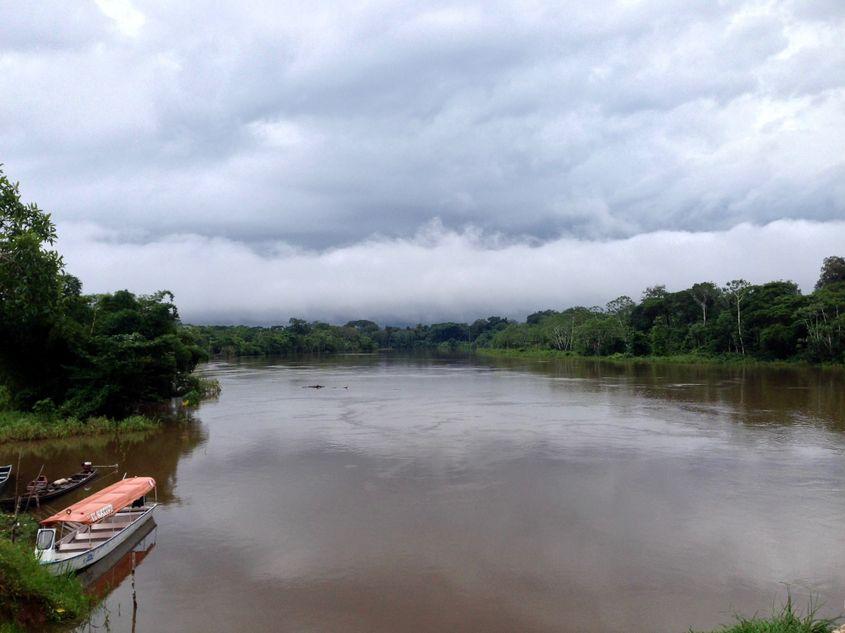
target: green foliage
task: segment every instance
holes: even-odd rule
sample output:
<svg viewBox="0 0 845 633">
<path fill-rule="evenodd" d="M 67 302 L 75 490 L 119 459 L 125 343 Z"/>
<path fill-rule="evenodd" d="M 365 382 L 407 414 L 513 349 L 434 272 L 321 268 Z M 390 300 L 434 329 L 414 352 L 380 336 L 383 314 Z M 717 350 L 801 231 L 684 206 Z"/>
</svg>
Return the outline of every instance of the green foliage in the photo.
<svg viewBox="0 0 845 633">
<path fill-rule="evenodd" d="M 288 326 L 256 327 L 232 326 L 188 326 L 189 331 L 209 354 L 227 356 L 300 353 L 365 352 L 377 349 L 410 350 L 430 349 L 447 352 L 477 349 L 522 350 L 545 350 L 589 356 L 701 358 L 756 361 L 801 361 L 815 363 L 845 363 L 845 282 L 830 282 L 809 295 L 802 295 L 797 285 L 786 280 L 754 285 L 738 278 L 720 288 L 712 282 L 695 283 L 691 288 L 670 293 L 664 286 L 648 287 L 639 303 L 626 296 L 616 298 L 603 307 L 575 307 L 562 310 L 544 310 L 530 314 L 523 324 L 494 316 L 467 324 L 450 322 L 400 328 L 389 326 L 381 328 L 372 321 L 350 321 L 343 327 L 291 318 Z"/>
<path fill-rule="evenodd" d="M 814 289 L 819 290 L 833 284 L 845 282 L 845 258 L 837 256 L 832 256 L 824 258 L 819 278 Z"/>
<path fill-rule="evenodd" d="M 13 411 L 0 411 L 0 442 L 37 440 L 66 437 L 145 432 L 158 429 L 162 423 L 157 420 L 139 415 L 133 415 L 119 421 L 100 416 L 83 419 L 72 417 L 61 418 L 47 417 L 42 414 Z"/>
<path fill-rule="evenodd" d="M 83 295 L 80 281 L 64 272 L 61 256 L 52 248 L 57 236 L 51 218 L 34 204 L 21 203 L 18 185 L 10 182 L 0 170 L 0 386 L 0 407 L 34 411 L 43 419 L 64 415 L 81 419 L 99 415 L 121 418 L 137 411 L 142 404 L 162 401 L 193 389 L 187 378 L 205 355 L 189 330 L 182 328 L 171 292 L 164 291 L 148 296 L 137 296 L 126 290 L 100 295 Z"/>
<path fill-rule="evenodd" d="M 28 540 L 17 541 L 13 543 L 5 538 L 0 537 L 0 617 L 7 625 L 7 630 L 14 630 L 13 625 L 26 630 L 47 624 L 75 620 L 88 611 L 90 603 L 83 591 L 81 583 L 72 575 L 54 576 L 41 566 L 35 558 Z"/>
<path fill-rule="evenodd" d="M 39 525 L 31 515 L 23 513 L 16 516 L 12 514 L 0 511 L 0 539 L 19 541 L 23 543 L 33 544 Z"/>
<path fill-rule="evenodd" d="M 186 389 L 183 398 L 183 405 L 189 407 L 197 406 L 201 401 L 216 398 L 221 394 L 221 387 L 219 383 L 216 379 L 209 379 L 199 376 L 191 375 L 186 378 Z"/>
<path fill-rule="evenodd" d="M 834 620 L 818 618 L 815 606 L 811 604 L 804 614 L 794 608 L 791 598 L 787 598 L 786 604 L 769 618 L 761 618 L 757 617 L 747 618 L 738 615 L 736 623 L 719 628 L 711 633 L 831 633 L 836 625 Z"/>
</svg>

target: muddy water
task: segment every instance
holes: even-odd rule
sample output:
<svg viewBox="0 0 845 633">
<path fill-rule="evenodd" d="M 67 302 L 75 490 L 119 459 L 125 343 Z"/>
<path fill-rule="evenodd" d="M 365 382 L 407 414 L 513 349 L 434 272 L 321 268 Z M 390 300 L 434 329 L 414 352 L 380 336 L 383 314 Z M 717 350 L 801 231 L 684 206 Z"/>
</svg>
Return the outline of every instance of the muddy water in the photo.
<svg viewBox="0 0 845 633">
<path fill-rule="evenodd" d="M 798 598 L 815 592 L 837 614 L 845 601 L 845 381 L 843 373 L 808 370 L 734 370 L 664 366 L 620 366 L 581 362 L 550 363 L 365 356 L 211 364 L 205 371 L 223 384 L 220 400 L 204 404 L 192 420 L 139 440 L 51 443 L 23 451 L 23 471 L 37 471 L 43 462 L 57 475 L 70 472 L 81 458 L 120 463 L 122 472 L 153 475 L 160 483 L 154 547 L 141 542 L 135 573 L 115 572 L 93 624 L 115 631 L 209 631 L 384 632 L 683 631 L 728 622 L 733 611 L 768 611 L 788 584 Z M 17 460 L 17 448 L 1 447 L 0 463 Z"/>
</svg>

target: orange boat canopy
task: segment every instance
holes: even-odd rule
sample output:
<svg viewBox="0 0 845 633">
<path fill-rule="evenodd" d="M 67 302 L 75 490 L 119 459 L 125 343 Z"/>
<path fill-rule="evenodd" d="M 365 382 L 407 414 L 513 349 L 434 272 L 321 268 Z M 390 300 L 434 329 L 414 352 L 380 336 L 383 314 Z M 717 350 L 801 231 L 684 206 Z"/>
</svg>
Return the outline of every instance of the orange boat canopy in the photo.
<svg viewBox="0 0 845 633">
<path fill-rule="evenodd" d="M 42 526 L 59 522 L 73 522 L 87 524 L 95 523 L 112 515 L 144 496 L 155 488 L 156 482 L 152 477 L 135 477 L 124 479 L 103 489 L 96 493 L 41 521 Z"/>
</svg>

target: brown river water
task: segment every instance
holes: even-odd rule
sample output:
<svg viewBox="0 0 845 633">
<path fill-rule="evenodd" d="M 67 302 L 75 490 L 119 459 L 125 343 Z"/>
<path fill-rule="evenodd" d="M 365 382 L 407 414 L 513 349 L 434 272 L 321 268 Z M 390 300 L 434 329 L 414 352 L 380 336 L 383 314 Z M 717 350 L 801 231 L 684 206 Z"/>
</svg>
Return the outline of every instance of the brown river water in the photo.
<svg viewBox="0 0 845 633">
<path fill-rule="evenodd" d="M 148 437 L 104 438 L 0 447 L 0 463 L 16 463 L 21 450 L 23 474 L 34 476 L 44 463 L 49 477 L 72 473 L 81 459 L 120 464 L 119 473 L 100 477 L 92 491 L 127 473 L 154 476 L 159 482 L 156 527 L 135 546 L 135 573 L 127 556 L 93 583 L 92 591 L 104 597 L 92 620 L 78 630 L 157 632 L 262 631 L 301 632 L 679 632 L 731 622 L 733 612 L 767 613 L 790 592 L 802 604 L 812 594 L 825 603 L 824 614 L 840 614 L 845 594 L 845 376 L 838 371 L 630 365 L 577 361 L 552 362 L 366 355 L 297 360 L 254 360 L 210 364 L 202 370 L 223 384 L 220 399 L 203 404 L 193 416 Z M 91 489 L 57 501 L 62 508 Z"/>
</svg>

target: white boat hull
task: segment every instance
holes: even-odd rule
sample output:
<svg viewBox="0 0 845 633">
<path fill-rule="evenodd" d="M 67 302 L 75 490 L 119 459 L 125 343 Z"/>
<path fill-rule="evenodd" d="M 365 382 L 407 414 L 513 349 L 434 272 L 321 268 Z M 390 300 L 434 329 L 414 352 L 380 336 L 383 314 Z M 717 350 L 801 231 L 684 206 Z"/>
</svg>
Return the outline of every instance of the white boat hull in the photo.
<svg viewBox="0 0 845 633">
<path fill-rule="evenodd" d="M 118 532 L 110 538 L 89 549 L 73 555 L 53 560 L 40 560 L 41 564 L 46 567 L 49 572 L 55 575 L 60 575 L 79 571 L 96 563 L 111 553 L 141 528 L 152 516 L 157 504 L 152 504 L 149 509 L 135 519 L 130 525 Z M 55 555 L 62 556 L 61 549 Z"/>
</svg>

